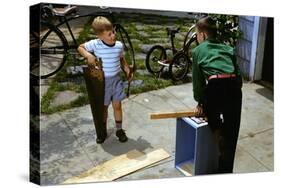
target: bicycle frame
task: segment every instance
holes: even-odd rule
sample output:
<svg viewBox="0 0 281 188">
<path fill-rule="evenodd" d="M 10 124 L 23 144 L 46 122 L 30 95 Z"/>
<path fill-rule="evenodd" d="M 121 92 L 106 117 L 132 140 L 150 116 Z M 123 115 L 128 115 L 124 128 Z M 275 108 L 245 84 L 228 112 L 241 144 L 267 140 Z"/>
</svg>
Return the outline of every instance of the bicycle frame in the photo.
<svg viewBox="0 0 281 188">
<path fill-rule="evenodd" d="M 167 33 L 170 38 L 171 46 L 172 47 L 168 47 L 164 49 L 167 50 L 171 50 L 173 55 L 175 55 L 178 51 L 175 46 L 174 40 L 176 32 L 175 34 L 175 31 L 169 31 L 167 27 L 167 32 L 169 33 Z"/>
<path fill-rule="evenodd" d="M 174 56 L 177 52 L 177 48 L 176 50 L 174 42 L 175 34 L 176 33 L 171 33 L 170 35 L 171 45 L 171 49 Z"/>
<path fill-rule="evenodd" d="M 73 41 L 74 45 L 69 45 L 69 48 L 77 48 L 79 44 L 78 44 L 76 39 L 75 38 L 73 33 L 69 24 L 69 21 L 74 20 L 80 18 L 86 17 L 99 16 L 109 16 L 114 24 L 114 17 L 112 12 L 110 11 L 109 13 L 105 12 L 92 13 L 81 15 L 76 15 L 68 18 L 65 16 L 54 16 L 60 19 L 58 24 L 54 24 L 54 28 L 55 27 L 59 28 L 61 25 L 66 24 L 68 31 L 70 34 Z"/>
<path fill-rule="evenodd" d="M 194 32 L 193 31 L 195 27 L 195 25 L 192 25 L 187 32 L 185 36 L 185 37 L 182 49 L 178 50 L 176 49 L 174 41 L 175 35 L 177 33 L 172 32 L 167 34 L 170 36 L 171 46 L 171 48 L 164 48 L 167 50 L 172 50 L 173 55 L 175 55 L 177 52 L 182 51 L 186 52 L 188 49 L 187 42 L 188 44 L 189 40 L 196 40 L 196 33 Z"/>
</svg>

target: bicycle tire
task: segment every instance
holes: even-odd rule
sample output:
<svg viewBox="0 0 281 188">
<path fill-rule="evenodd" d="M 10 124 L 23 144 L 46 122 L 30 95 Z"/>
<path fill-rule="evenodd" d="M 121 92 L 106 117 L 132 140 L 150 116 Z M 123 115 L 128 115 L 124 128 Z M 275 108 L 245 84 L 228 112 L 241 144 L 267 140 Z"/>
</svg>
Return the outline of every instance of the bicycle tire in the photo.
<svg viewBox="0 0 281 188">
<path fill-rule="evenodd" d="M 187 32 L 185 36 L 183 45 L 183 49 L 185 49 L 186 46 L 188 41 L 190 40 L 190 37 L 191 39 L 194 34 L 195 32 L 196 34 L 196 26 L 194 25 L 192 25 Z"/>
<path fill-rule="evenodd" d="M 44 79 L 49 77 L 57 73 L 64 65 L 66 61 L 67 53 L 69 46 L 68 48 L 68 43 L 63 33 L 57 28 L 52 25 L 45 22 L 41 22 L 40 41 L 40 62 L 38 67 L 35 67 L 39 69 L 40 70 L 35 70 L 31 68 L 31 75 L 41 79 Z"/>
<path fill-rule="evenodd" d="M 180 52 L 179 52 L 173 57 L 172 62 L 169 66 L 169 71 L 170 77 L 171 77 L 173 81 L 179 81 L 185 78 L 190 68 L 191 63 L 190 63 L 189 59 L 186 54 L 182 51 Z"/>
<path fill-rule="evenodd" d="M 34 75 L 39 75 L 39 68 L 37 70 L 37 66 L 38 68 L 40 63 L 40 34 L 38 32 L 34 31 L 30 31 L 29 40 L 30 52 L 30 74 L 32 79 L 34 79 L 38 80 L 39 77 Z"/>
<path fill-rule="evenodd" d="M 121 41 L 123 45 L 125 54 L 124 55 L 125 58 L 130 67 L 134 67 L 132 68 L 136 69 L 135 60 L 134 49 L 129 36 L 126 30 L 119 24 L 114 24 L 114 27 L 117 35 L 117 39 Z"/>
<path fill-rule="evenodd" d="M 159 64 L 158 61 L 166 60 L 167 58 L 167 56 L 166 51 L 164 47 L 159 45 L 155 45 L 149 50 L 147 54 L 145 64 L 146 62 L 146 67 L 149 73 L 154 74 L 154 75 L 159 73 L 163 70 L 164 66 Z M 154 54 L 155 52 L 155 56 Z"/>
</svg>

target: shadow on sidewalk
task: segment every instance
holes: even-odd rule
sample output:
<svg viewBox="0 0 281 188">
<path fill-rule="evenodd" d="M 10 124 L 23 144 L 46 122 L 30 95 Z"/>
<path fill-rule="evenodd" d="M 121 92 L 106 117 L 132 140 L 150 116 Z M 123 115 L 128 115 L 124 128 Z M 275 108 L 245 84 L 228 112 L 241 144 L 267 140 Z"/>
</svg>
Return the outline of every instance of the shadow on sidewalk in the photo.
<svg viewBox="0 0 281 188">
<path fill-rule="evenodd" d="M 258 88 L 260 89 L 256 89 L 256 92 L 269 100 L 273 102 L 273 97 L 274 99 L 273 92 L 273 91 L 269 89 L 265 88 Z"/>
<path fill-rule="evenodd" d="M 149 142 L 140 136 L 135 140 L 131 138 L 128 137 L 128 141 L 124 143 L 119 142 L 117 138 L 115 136 L 111 135 L 101 146 L 104 150 L 106 152 L 111 154 L 112 155 L 116 156 L 124 154 L 130 151 L 135 149 L 141 152 L 142 152 L 148 148 L 153 148 Z"/>
</svg>

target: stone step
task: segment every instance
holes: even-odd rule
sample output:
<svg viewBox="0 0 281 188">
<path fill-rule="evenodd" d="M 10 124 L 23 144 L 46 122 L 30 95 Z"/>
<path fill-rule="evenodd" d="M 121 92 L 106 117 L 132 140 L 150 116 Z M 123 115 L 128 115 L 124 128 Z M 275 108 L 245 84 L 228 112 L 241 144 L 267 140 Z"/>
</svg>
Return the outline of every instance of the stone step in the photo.
<svg viewBox="0 0 281 188">
<path fill-rule="evenodd" d="M 130 88 L 134 88 L 141 87 L 144 83 L 144 81 L 142 80 L 133 80 L 130 85 Z M 124 87 L 127 88 L 128 86 L 128 81 L 124 81 Z"/>
<path fill-rule="evenodd" d="M 66 90 L 61 92 L 57 92 L 56 91 L 55 96 L 50 105 L 50 107 L 53 107 L 51 108 L 58 106 L 68 104 L 73 101 L 74 101 L 79 98 L 79 97 L 83 95 L 82 93 L 77 93 L 73 91 L 69 90 Z"/>
<path fill-rule="evenodd" d="M 146 58 L 146 53 L 138 53 L 136 54 L 135 55 L 135 59 L 138 60 L 145 60 Z"/>
</svg>

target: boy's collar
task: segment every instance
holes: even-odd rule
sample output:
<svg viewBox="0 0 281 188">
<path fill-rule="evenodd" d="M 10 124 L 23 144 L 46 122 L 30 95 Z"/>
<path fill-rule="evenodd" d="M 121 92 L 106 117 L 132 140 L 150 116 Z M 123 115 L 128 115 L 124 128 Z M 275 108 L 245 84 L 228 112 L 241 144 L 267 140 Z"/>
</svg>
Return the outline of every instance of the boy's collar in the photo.
<svg viewBox="0 0 281 188">
<path fill-rule="evenodd" d="M 103 44 L 109 47 L 114 47 L 116 43 L 116 42 L 113 44 L 108 44 L 102 40 L 101 40 Z"/>
<path fill-rule="evenodd" d="M 209 37 L 205 40 L 208 41 L 216 41 L 218 40 L 214 37 Z"/>
<path fill-rule="evenodd" d="M 213 37 L 209 37 L 205 39 L 201 44 L 207 42 L 215 42 L 219 41 L 215 38 Z"/>
</svg>

